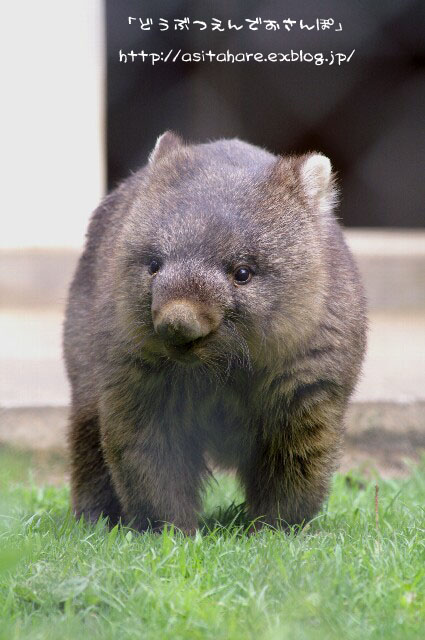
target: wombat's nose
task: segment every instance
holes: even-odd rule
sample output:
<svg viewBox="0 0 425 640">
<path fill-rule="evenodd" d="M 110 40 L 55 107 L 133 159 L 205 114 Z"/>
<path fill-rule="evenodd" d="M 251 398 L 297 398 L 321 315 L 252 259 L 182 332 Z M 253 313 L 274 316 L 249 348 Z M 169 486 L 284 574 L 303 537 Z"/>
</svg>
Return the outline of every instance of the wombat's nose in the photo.
<svg viewBox="0 0 425 640">
<path fill-rule="evenodd" d="M 175 346 L 187 344 L 207 335 L 211 332 L 212 328 L 206 317 L 201 316 L 194 305 L 187 301 L 176 301 L 167 304 L 158 311 L 152 311 L 155 332 L 166 342 Z"/>
</svg>

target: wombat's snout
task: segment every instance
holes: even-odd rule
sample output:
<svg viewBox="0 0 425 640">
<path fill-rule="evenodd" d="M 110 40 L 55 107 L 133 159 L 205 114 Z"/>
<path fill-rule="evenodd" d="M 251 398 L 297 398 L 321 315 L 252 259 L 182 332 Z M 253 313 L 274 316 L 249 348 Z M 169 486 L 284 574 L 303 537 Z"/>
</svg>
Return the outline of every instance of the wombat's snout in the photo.
<svg viewBox="0 0 425 640">
<path fill-rule="evenodd" d="M 177 347 L 186 345 L 188 346 L 195 341 L 206 336 L 219 326 L 220 320 L 219 314 L 202 310 L 194 303 L 184 300 L 179 300 L 167 303 L 159 309 L 152 308 L 152 314 L 155 331 L 167 344 Z"/>
</svg>

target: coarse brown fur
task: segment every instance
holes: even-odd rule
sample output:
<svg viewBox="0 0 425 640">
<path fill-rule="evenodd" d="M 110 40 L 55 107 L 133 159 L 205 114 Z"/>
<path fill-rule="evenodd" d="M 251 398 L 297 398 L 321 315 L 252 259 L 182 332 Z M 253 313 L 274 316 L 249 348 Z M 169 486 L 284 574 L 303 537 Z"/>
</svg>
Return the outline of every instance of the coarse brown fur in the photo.
<svg viewBox="0 0 425 640">
<path fill-rule="evenodd" d="M 304 522 L 316 515 L 328 491 L 330 477 L 337 464 L 347 403 L 357 380 L 365 348 L 365 305 L 358 273 L 334 215 L 335 188 L 328 159 L 316 154 L 282 158 L 237 140 L 225 140 L 189 146 L 170 131 L 160 138 L 147 166 L 126 180 L 102 202 L 90 221 L 86 246 L 71 286 L 64 330 L 65 361 L 72 388 L 72 410 L 70 431 L 72 502 L 75 513 L 94 521 L 102 514 L 114 522 L 121 519 L 140 530 L 170 522 L 188 533 L 196 529 L 203 482 L 210 464 L 235 469 L 245 491 L 250 516 L 279 527 Z M 248 274 L 248 282 L 234 280 Z"/>
</svg>

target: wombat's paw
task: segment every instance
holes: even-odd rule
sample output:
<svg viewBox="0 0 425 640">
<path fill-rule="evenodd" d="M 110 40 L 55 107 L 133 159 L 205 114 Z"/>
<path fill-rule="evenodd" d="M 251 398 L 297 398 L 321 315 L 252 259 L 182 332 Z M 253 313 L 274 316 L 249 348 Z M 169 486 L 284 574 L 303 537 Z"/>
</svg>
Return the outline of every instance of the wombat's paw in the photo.
<svg viewBox="0 0 425 640">
<path fill-rule="evenodd" d="M 280 518 L 270 519 L 265 518 L 263 519 L 259 518 L 259 519 L 252 522 L 247 531 L 247 535 L 252 535 L 258 533 L 264 528 L 268 528 L 272 530 L 283 532 L 288 534 L 291 533 L 297 534 L 302 530 L 307 523 L 290 525 L 287 522 Z"/>
<path fill-rule="evenodd" d="M 198 529 L 198 527 L 193 526 L 191 527 L 180 527 L 176 529 L 179 531 L 184 535 L 189 537 L 193 537 L 195 536 Z"/>
<path fill-rule="evenodd" d="M 173 530 L 181 533 L 186 536 L 192 537 L 196 535 L 196 532 L 199 528 L 197 524 L 190 524 L 188 523 L 180 526 L 177 524 L 167 522 L 162 524 L 163 525 L 155 530 L 160 533 L 165 527 L 169 530 Z"/>
<path fill-rule="evenodd" d="M 249 520 L 250 524 L 246 530 L 247 535 L 253 535 L 261 531 L 267 524 L 265 518 L 260 517 L 254 518 L 252 515 Z"/>
<path fill-rule="evenodd" d="M 79 520 L 82 518 L 89 524 L 95 524 L 102 518 L 106 519 L 109 526 L 114 526 L 117 522 L 116 518 L 111 518 L 106 514 L 98 508 L 88 509 L 82 509 L 74 508 L 74 514 L 76 519 Z"/>
<path fill-rule="evenodd" d="M 135 521 L 128 520 L 126 525 L 140 533 L 148 533 L 161 534 L 165 528 L 170 531 L 173 530 L 187 536 L 194 536 L 198 528 L 197 523 L 188 523 L 179 525 L 179 524 L 167 521 L 152 520 L 145 518 L 143 520 Z"/>
</svg>

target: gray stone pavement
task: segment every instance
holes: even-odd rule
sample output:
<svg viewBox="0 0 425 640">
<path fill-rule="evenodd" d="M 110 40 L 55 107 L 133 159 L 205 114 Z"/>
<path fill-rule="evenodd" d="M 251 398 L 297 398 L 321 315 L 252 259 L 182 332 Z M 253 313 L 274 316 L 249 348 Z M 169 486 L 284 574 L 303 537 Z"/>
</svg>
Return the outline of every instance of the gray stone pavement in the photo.
<svg viewBox="0 0 425 640">
<path fill-rule="evenodd" d="M 69 390 L 62 361 L 61 342 L 62 312 L 47 309 L 11 310 L 4 309 L 0 314 L 0 406 L 6 407 L 51 406 L 66 406 L 69 402 Z M 370 314 L 369 342 L 367 355 L 360 381 L 353 399 L 360 402 L 388 401 L 405 403 L 425 400 L 425 312 L 394 312 L 374 312 Z"/>
<path fill-rule="evenodd" d="M 365 283 L 370 312 L 368 351 L 362 374 L 347 417 L 347 442 L 349 454 L 346 469 L 368 457 L 379 460 L 380 469 L 399 469 L 403 456 L 414 458 L 425 446 L 425 230 L 402 231 L 350 230 L 346 235 L 357 261 Z M 44 249 L 0 250 L 0 442 L 40 451 L 64 448 L 69 400 L 69 390 L 61 356 L 61 328 L 67 288 L 79 254 L 78 250 Z"/>
<path fill-rule="evenodd" d="M 371 310 L 385 310 L 414 309 L 425 311 L 425 229 L 406 230 L 350 229 L 345 232 L 346 239 L 356 258 L 365 286 L 369 304 Z M 68 285 L 74 271 L 80 251 L 76 249 L 0 249 L 0 307 L 62 307 L 66 298 Z"/>
<path fill-rule="evenodd" d="M 378 468 L 382 474 L 391 476 L 408 473 L 404 460 L 416 460 L 425 447 L 425 313 L 392 313 L 382 312 L 371 314 L 368 353 L 360 382 L 347 416 L 347 431 L 341 469 L 346 470 L 371 465 Z M 69 391 L 61 356 L 61 332 L 62 314 L 56 311 L 34 310 L 4 310 L 0 314 L 0 443 L 38 452 L 42 455 L 51 451 L 65 451 L 68 415 Z"/>
</svg>

